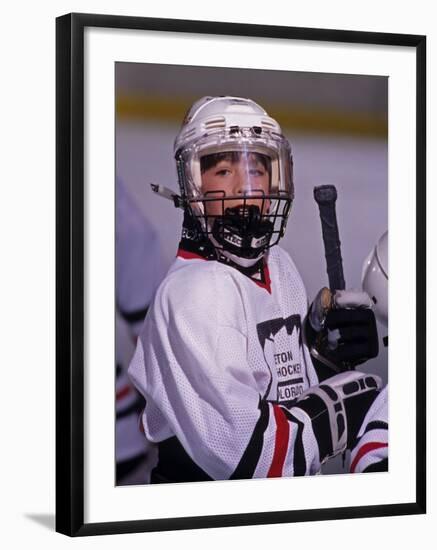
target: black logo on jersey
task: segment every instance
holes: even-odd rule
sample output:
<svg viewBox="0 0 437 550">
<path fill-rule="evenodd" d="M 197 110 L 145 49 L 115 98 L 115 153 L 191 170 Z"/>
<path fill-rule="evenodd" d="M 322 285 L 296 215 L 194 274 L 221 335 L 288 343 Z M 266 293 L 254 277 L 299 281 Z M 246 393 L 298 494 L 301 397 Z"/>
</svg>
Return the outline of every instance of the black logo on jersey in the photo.
<svg viewBox="0 0 437 550">
<path fill-rule="evenodd" d="M 289 316 L 287 319 L 282 318 L 278 318 L 259 323 L 257 326 L 258 337 L 262 348 L 264 349 L 266 340 L 274 341 L 275 335 L 284 327 L 287 329 L 287 334 L 291 336 L 295 328 L 298 332 L 299 340 L 299 346 L 302 346 L 301 325 L 301 318 L 299 314 Z"/>
<path fill-rule="evenodd" d="M 296 331 L 299 349 L 302 345 L 301 320 L 300 315 L 296 314 L 285 318 L 279 318 L 268 320 L 257 325 L 257 331 L 260 344 L 263 350 L 265 360 L 271 374 L 271 379 L 265 395 L 265 399 L 269 395 L 273 381 L 276 380 L 276 389 L 274 401 L 279 402 L 287 406 L 295 399 L 301 395 L 304 389 L 304 382 L 300 357 L 294 358 L 291 349 L 291 338 L 294 331 Z M 285 348 L 282 339 L 282 346 L 279 345 L 275 337 L 284 327 L 289 338 L 290 346 Z M 271 344 L 272 348 L 266 357 L 266 348 L 269 341 Z"/>
</svg>

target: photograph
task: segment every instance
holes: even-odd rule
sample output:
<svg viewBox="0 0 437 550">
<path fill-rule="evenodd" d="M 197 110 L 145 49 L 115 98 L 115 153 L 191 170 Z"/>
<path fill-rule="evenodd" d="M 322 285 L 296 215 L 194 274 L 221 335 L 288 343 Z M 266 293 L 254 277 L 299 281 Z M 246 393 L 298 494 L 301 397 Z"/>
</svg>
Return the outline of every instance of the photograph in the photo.
<svg viewBox="0 0 437 550">
<path fill-rule="evenodd" d="M 115 368 L 115 435 L 114 468 L 116 486 L 325 475 L 362 475 L 389 472 L 388 371 L 388 149 L 388 78 L 384 75 L 346 74 L 125 62 L 115 62 Z"/>
<path fill-rule="evenodd" d="M 54 3 L 8 3 L 3 13 L 2 124 L 5 146 L 2 203 L 2 295 L 5 389 L 2 395 L 3 544 L 4 548 L 99 549 L 243 550 L 309 549 L 338 550 L 339 545 L 353 546 L 353 550 L 410 549 L 435 538 L 437 479 L 428 469 L 435 446 L 437 355 L 432 339 L 433 312 L 437 306 L 437 217 L 432 213 L 437 175 L 437 132 L 431 123 L 437 89 L 437 28 L 431 2 L 419 1 L 405 11 L 393 0 L 358 5 L 346 0 L 300 2 L 206 2 L 62 1 Z"/>
</svg>

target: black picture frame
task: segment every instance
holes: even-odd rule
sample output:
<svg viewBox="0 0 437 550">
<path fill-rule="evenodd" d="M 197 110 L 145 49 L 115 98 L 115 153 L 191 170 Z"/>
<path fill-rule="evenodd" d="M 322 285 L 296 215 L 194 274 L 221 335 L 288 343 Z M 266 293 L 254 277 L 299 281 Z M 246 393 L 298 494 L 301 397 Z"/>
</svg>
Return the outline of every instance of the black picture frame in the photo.
<svg viewBox="0 0 437 550">
<path fill-rule="evenodd" d="M 426 207 L 425 173 L 426 131 L 426 36 L 291 27 L 87 14 L 68 14 L 56 19 L 56 231 L 56 343 L 56 531 L 71 536 L 77 536 L 280 523 L 415 514 L 426 513 L 426 384 L 425 380 L 426 346 Z M 416 364 L 416 501 L 384 505 L 204 516 L 89 523 L 84 522 L 84 255 L 84 76 L 84 30 L 87 26 L 117 29 L 155 30 L 165 32 L 272 38 L 396 46 L 412 48 L 416 51 L 416 257 L 416 325 L 417 329 Z"/>
</svg>

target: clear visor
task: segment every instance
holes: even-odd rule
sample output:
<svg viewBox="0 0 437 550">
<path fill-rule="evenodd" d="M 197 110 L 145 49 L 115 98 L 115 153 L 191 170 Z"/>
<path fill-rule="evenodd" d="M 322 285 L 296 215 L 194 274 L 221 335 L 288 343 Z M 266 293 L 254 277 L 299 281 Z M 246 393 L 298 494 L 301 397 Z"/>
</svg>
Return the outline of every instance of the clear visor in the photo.
<svg viewBox="0 0 437 550">
<path fill-rule="evenodd" d="M 240 198 L 261 198 L 268 199 L 269 204 L 276 199 L 282 198 L 292 200 L 294 193 L 292 175 L 292 165 L 290 148 L 287 140 L 279 135 L 273 136 L 266 132 L 256 136 L 252 129 L 239 129 L 239 132 L 225 131 L 208 136 L 185 148 L 180 155 L 184 172 L 186 198 L 191 204 L 218 199 L 236 200 Z"/>
</svg>

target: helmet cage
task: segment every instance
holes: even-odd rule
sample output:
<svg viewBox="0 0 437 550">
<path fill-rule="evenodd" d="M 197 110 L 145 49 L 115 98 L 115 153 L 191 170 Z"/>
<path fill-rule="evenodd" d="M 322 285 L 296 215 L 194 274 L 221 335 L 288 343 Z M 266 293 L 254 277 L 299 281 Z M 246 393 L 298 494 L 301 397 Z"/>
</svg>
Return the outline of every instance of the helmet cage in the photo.
<svg viewBox="0 0 437 550">
<path fill-rule="evenodd" d="M 284 192 L 282 196 L 277 194 L 273 195 L 267 195 L 261 190 L 254 190 L 249 194 L 226 196 L 222 190 L 219 198 L 215 190 L 212 197 L 208 192 L 202 198 L 200 209 L 197 200 L 191 199 L 188 203 L 193 217 L 198 220 L 204 234 L 211 239 L 216 248 L 223 248 L 223 243 L 227 243 L 228 247 L 235 248 L 235 254 L 239 256 L 238 249 L 243 256 L 252 257 L 256 251 L 260 255 L 267 249 L 277 244 L 284 234 L 291 205 L 291 198 Z M 222 221 L 228 218 L 228 206 L 230 202 L 239 199 L 239 208 L 241 215 L 242 233 L 248 236 L 245 238 L 229 232 L 227 225 Z M 215 201 L 220 203 L 219 213 L 215 214 L 207 213 L 206 204 L 210 201 Z M 254 222 L 250 214 L 251 204 L 255 200 L 259 204 L 258 209 L 260 214 Z"/>
</svg>

